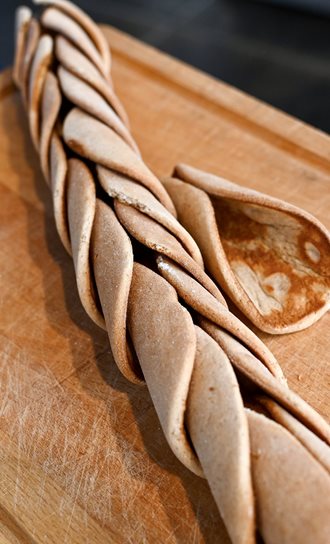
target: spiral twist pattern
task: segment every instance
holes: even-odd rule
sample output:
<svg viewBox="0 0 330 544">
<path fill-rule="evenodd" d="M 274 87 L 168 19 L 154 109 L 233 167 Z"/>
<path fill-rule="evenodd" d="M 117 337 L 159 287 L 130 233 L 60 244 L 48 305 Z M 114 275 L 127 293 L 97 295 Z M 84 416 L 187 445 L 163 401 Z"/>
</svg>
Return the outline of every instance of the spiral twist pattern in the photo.
<svg viewBox="0 0 330 544">
<path fill-rule="evenodd" d="M 206 477 L 234 544 L 255 543 L 257 530 L 267 543 L 328 543 L 330 486 L 329 426 L 312 408 L 288 388 L 277 361 L 257 336 L 229 311 L 222 294 L 204 270 L 200 251 L 195 241 L 177 220 L 173 203 L 163 185 L 145 165 L 130 131 L 126 113 L 114 91 L 110 75 L 111 59 L 108 46 L 99 28 L 78 8 L 66 0 L 37 0 L 44 5 L 38 21 L 26 7 L 18 9 L 14 77 L 26 106 L 32 140 L 39 155 L 43 173 L 52 193 L 56 226 L 64 247 L 73 257 L 79 295 L 86 312 L 96 324 L 107 330 L 115 362 L 126 378 L 138 384 L 146 382 L 168 442 L 176 456 L 193 472 Z"/>
</svg>

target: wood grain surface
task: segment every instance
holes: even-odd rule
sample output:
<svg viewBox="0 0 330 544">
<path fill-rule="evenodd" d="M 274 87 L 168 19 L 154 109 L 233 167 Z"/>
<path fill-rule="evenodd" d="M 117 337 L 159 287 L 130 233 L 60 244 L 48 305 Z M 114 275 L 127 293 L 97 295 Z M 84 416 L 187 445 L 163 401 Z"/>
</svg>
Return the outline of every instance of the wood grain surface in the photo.
<svg viewBox="0 0 330 544">
<path fill-rule="evenodd" d="M 62 543 L 225 543 L 229 540 L 206 483 L 183 468 L 169 450 L 161 430 L 146 387 L 133 386 L 121 377 L 112 359 L 106 334 L 91 323 L 79 303 L 72 263 L 59 242 L 52 217 L 50 194 L 40 172 L 37 156 L 30 141 L 25 114 L 8 70 L 0 76 L 0 209 L 1 213 L 0 336 L 0 543 Z M 177 161 L 183 161 L 296 204 L 313 213 L 329 227 L 330 197 L 330 138 L 323 134 L 113 29 L 103 28 L 113 51 L 113 75 L 117 91 L 128 111 L 133 133 L 149 166 L 160 176 L 168 175 Z M 330 417 L 329 384 L 330 319 L 328 314 L 308 331 L 274 338 L 261 334 L 280 361 L 291 386 L 326 417 Z"/>
</svg>

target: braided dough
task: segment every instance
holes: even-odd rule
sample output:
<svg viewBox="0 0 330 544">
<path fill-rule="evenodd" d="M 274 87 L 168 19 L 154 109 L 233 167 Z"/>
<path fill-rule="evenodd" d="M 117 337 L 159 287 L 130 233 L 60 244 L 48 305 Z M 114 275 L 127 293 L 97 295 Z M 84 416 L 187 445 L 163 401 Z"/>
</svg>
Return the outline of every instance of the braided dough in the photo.
<svg viewBox="0 0 330 544">
<path fill-rule="evenodd" d="M 127 116 L 114 91 L 109 73 L 110 55 L 102 33 L 83 12 L 65 0 L 38 1 L 46 5 L 38 23 L 24 7 L 18 11 L 14 76 L 27 107 L 32 138 L 39 154 L 43 171 L 52 193 L 56 226 L 64 246 L 73 257 L 80 300 L 93 321 L 107 330 L 115 362 L 126 378 L 138 384 L 146 382 L 166 437 L 173 451 L 186 467 L 207 479 L 234 544 L 256 543 L 256 529 L 267 543 L 327 543 L 329 539 L 330 476 L 329 472 L 330 427 L 312 408 L 288 388 L 278 362 L 257 336 L 229 311 L 222 294 L 204 270 L 200 250 L 193 238 L 177 220 L 173 202 L 163 185 L 146 166 L 128 129 Z"/>
</svg>

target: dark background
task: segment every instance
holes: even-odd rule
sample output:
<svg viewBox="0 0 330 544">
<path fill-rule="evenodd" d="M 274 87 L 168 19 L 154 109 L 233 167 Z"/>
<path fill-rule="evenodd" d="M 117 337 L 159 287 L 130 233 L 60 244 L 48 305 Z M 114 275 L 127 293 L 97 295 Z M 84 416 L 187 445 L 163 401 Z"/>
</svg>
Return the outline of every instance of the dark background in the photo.
<svg viewBox="0 0 330 544">
<path fill-rule="evenodd" d="M 321 129 L 330 132 L 330 0 L 276 0 L 272 1 L 234 0 L 78 0 L 75 2 L 84 9 L 97 21 L 111 24 L 263 100 Z M 0 0 L 0 70 L 10 64 L 13 54 L 14 9 L 22 2 L 16 0 Z"/>
</svg>

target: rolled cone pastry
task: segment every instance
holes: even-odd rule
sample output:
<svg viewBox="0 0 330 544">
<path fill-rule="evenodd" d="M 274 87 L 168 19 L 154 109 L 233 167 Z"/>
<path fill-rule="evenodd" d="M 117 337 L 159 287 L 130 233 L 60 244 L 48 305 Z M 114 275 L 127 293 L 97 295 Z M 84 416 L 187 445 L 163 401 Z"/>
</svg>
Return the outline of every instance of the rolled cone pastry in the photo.
<svg viewBox="0 0 330 544">
<path fill-rule="evenodd" d="M 236 305 L 259 329 L 272 334 L 290 333 L 307 328 L 324 315 L 330 307 L 330 236 L 328 230 L 312 215 L 286 202 L 238 185 L 219 177 L 186 165 L 178 165 L 175 169 L 173 178 L 165 180 L 165 185 L 175 204 L 179 219 L 196 240 L 201 250 L 207 269 L 219 286 L 223 289 Z"/>
<path fill-rule="evenodd" d="M 319 530 L 311 523 L 305 535 L 315 534 L 315 544 L 322 543 L 329 528 L 326 498 L 320 497 L 322 504 L 319 508 L 313 501 L 322 475 L 322 488 L 324 496 L 330 485 L 330 477 L 325 469 L 330 438 L 329 426 L 316 412 L 288 388 L 278 362 L 256 335 L 230 313 L 222 293 L 204 270 L 200 249 L 191 235 L 177 220 L 173 202 L 163 185 L 146 166 L 127 127 L 122 107 L 113 89 L 109 72 L 109 58 L 101 32 L 79 9 L 65 0 L 47 1 L 39 23 L 27 12 L 19 12 L 15 64 L 15 76 L 28 109 L 31 133 L 40 156 L 42 169 L 52 193 L 56 226 L 63 244 L 73 258 L 79 295 L 84 308 L 93 321 L 107 330 L 115 362 L 125 377 L 136 384 L 147 384 L 166 438 L 173 452 L 188 469 L 207 479 L 233 544 L 255 544 L 258 530 L 267 544 L 290 534 L 290 542 L 300 544 L 303 531 L 298 524 L 308 524 L 308 514 L 318 520 L 324 529 Z M 287 483 L 296 455 L 300 469 L 306 476 L 292 502 L 296 480 Z M 261 415 L 244 409 L 245 399 L 253 390 L 254 402 L 266 415 Z M 272 455 L 285 445 L 280 465 Z M 301 515 L 292 505 L 300 505 L 299 501 L 306 501 Z M 38 28 L 33 40 L 29 39 L 29 28 Z M 280 501 L 284 513 L 279 517 L 275 511 Z M 242 376 L 252 384 L 248 393 Z M 281 490 L 273 484 L 280 474 Z M 68 41 L 68 31 L 74 33 Z"/>
</svg>

